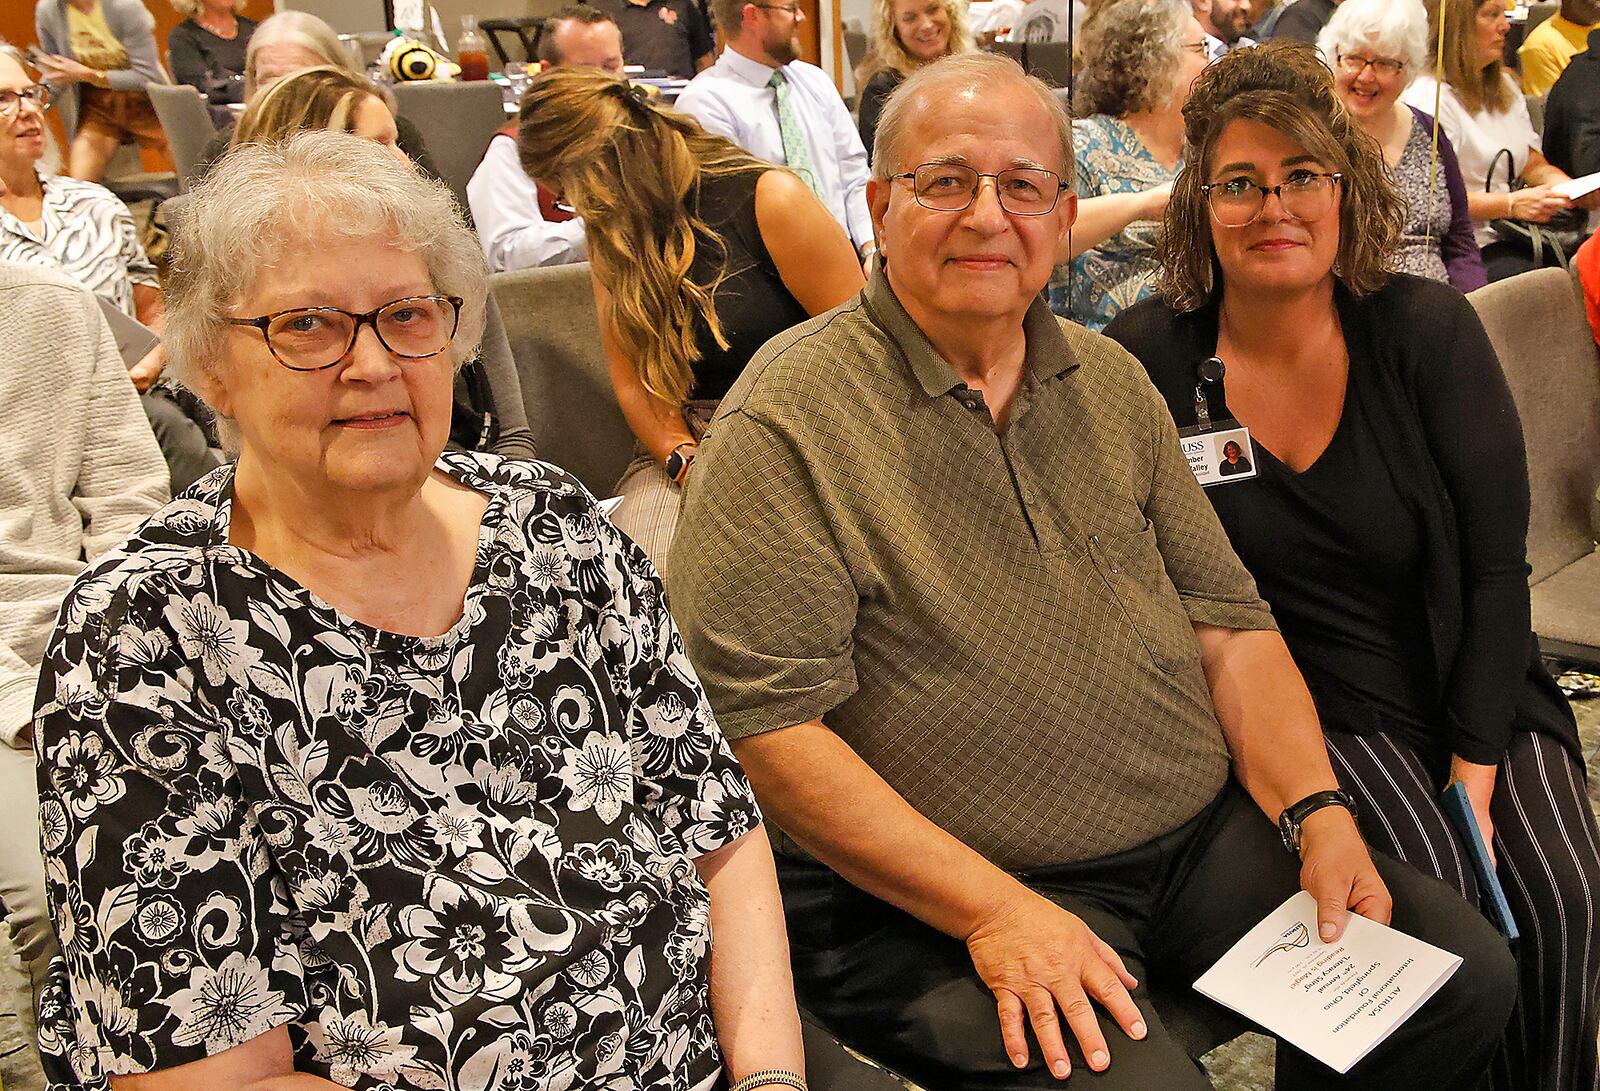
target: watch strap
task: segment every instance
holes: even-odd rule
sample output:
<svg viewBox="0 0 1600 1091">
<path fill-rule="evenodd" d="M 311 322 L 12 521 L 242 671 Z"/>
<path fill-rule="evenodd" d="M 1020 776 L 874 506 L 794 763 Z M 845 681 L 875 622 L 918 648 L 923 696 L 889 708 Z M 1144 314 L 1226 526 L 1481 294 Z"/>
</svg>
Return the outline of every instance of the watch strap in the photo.
<svg viewBox="0 0 1600 1091">
<path fill-rule="evenodd" d="M 1305 820 L 1315 812 L 1330 806 L 1341 806 L 1348 810 L 1353 818 L 1358 814 L 1357 804 L 1352 796 L 1344 790 L 1336 789 L 1312 793 L 1285 809 L 1280 816 L 1278 824 L 1286 848 L 1295 855 L 1300 854 L 1301 828 Z"/>
</svg>

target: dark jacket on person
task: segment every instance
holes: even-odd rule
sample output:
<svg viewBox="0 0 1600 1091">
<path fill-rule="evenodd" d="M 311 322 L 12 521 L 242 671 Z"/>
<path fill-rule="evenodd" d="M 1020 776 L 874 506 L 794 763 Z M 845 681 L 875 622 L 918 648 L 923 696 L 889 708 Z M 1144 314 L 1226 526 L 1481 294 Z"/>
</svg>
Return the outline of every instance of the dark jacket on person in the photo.
<svg viewBox="0 0 1600 1091">
<path fill-rule="evenodd" d="M 1335 299 L 1350 358 L 1371 364 L 1362 370 L 1376 411 L 1373 429 L 1396 486 L 1418 521 L 1425 557 L 1422 585 L 1441 743 L 1468 761 L 1498 764 L 1513 733 L 1529 729 L 1556 738 L 1581 762 L 1576 726 L 1569 706 L 1543 665 L 1531 626 L 1526 554 L 1529 497 L 1524 449 L 1516 408 L 1495 353 L 1470 303 L 1452 287 L 1420 278 L 1397 274 L 1381 289 L 1358 299 L 1338 284 Z M 1195 424 L 1196 365 L 1217 351 L 1218 301 L 1182 315 L 1157 296 L 1122 312 L 1104 331 L 1142 361 L 1180 428 Z M 1313 691 L 1324 720 L 1354 734 L 1371 734 L 1383 725 L 1369 707 L 1351 704 L 1337 692 Z M 1228 418 L 1225 391 L 1209 405 L 1213 419 Z"/>
<path fill-rule="evenodd" d="M 1566 68 L 1548 93 L 1544 114 L 1543 151 L 1550 162 L 1575 178 L 1600 171 L 1600 30 L 1590 32 L 1587 50 L 1572 57 Z"/>
<path fill-rule="evenodd" d="M 1287 39 L 1315 44 L 1318 34 L 1327 23 L 1336 9 L 1335 0 L 1296 0 L 1283 9 L 1272 28 L 1272 40 Z"/>
<path fill-rule="evenodd" d="M 905 79 L 903 74 L 892 68 L 884 68 L 875 73 L 867 80 L 860 93 L 858 112 L 858 128 L 870 162 L 872 157 L 879 118 L 889 96 Z"/>
</svg>

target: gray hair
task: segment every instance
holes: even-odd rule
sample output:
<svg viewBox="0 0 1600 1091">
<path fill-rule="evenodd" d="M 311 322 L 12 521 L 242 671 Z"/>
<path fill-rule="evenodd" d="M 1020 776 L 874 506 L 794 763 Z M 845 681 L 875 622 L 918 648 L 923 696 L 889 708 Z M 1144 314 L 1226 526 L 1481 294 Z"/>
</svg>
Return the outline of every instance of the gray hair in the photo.
<svg viewBox="0 0 1600 1091">
<path fill-rule="evenodd" d="M 354 72 L 350 56 L 329 24 L 317 16 L 299 10 L 286 10 L 268 17 L 256 27 L 246 48 L 245 72 L 246 82 L 245 92 L 247 99 L 256 91 L 255 58 L 260 49 L 273 45 L 288 44 L 302 47 L 318 55 L 325 64 Z"/>
<path fill-rule="evenodd" d="M 180 14 L 190 19 L 196 18 L 203 9 L 202 0 L 169 0 L 173 8 Z M 235 14 L 241 14 L 245 8 L 247 0 L 233 0 L 232 7 Z"/>
<path fill-rule="evenodd" d="M 1053 90 L 1037 78 L 1027 74 L 1017 62 L 1001 53 L 975 52 L 947 56 L 918 69 L 892 92 L 880 116 L 872 162 L 873 177 L 882 182 L 916 164 L 906 164 L 905 133 L 924 98 L 938 101 L 959 90 L 970 90 L 987 96 L 998 82 L 1011 80 L 1033 93 L 1046 114 L 1056 126 L 1064 160 L 1061 171 L 1062 180 L 1072 187 L 1075 172 L 1070 111 Z"/>
<path fill-rule="evenodd" d="M 483 333 L 488 282 L 482 251 L 444 185 L 428 179 L 373 141 L 346 133 L 304 130 L 279 145 L 246 145 L 229 152 L 190 193 L 173 216 L 169 272 L 164 288 L 166 315 L 164 335 L 168 373 L 203 397 L 208 387 L 200 378 L 216 378 L 210 364 L 220 356 L 232 313 L 254 290 L 253 273 L 290 255 L 312 251 L 332 239 L 349 240 L 390 236 L 423 259 L 436 292 L 464 299 L 451 354 L 458 368 L 475 353 Z M 228 421 L 219 421 L 231 446 Z"/>
<path fill-rule="evenodd" d="M 1333 68 L 1339 56 L 1358 48 L 1404 61 L 1403 79 L 1408 86 L 1425 68 L 1429 61 L 1427 14 L 1419 0 L 1344 0 L 1319 34 L 1316 45 L 1326 63 Z"/>
<path fill-rule="evenodd" d="M 1185 30 L 1194 10 L 1188 0 L 1114 0 L 1098 9 L 1097 17 L 1086 26 L 1080 51 L 1083 66 L 1075 82 L 1073 108 L 1079 116 L 1098 114 L 1120 117 L 1164 107 L 1178 94 L 1177 77 L 1183 57 Z"/>
</svg>

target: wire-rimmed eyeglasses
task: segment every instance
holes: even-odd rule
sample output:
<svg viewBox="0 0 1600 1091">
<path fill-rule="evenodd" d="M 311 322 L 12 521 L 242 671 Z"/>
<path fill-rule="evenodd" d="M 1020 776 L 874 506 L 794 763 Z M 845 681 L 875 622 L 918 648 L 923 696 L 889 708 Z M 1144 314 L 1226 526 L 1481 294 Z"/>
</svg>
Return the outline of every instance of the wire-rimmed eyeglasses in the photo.
<svg viewBox="0 0 1600 1091">
<path fill-rule="evenodd" d="M 1277 194 L 1285 215 L 1303 222 L 1318 221 L 1332 209 L 1334 186 L 1342 181 L 1343 173 L 1296 170 L 1276 186 L 1262 186 L 1243 176 L 1200 186 L 1207 199 L 1211 214 L 1218 224 L 1225 227 L 1243 227 L 1255 221 L 1263 212 L 1268 194 Z"/>
<path fill-rule="evenodd" d="M 1342 54 L 1337 59 L 1338 66 L 1347 74 L 1358 77 L 1370 66 L 1376 74 L 1388 77 L 1398 76 L 1406 66 L 1403 60 L 1392 58 L 1369 58 L 1351 54 L 1346 55 Z"/>
<path fill-rule="evenodd" d="M 363 324 L 371 324 L 381 345 L 396 357 L 409 360 L 433 357 L 450 345 L 457 329 L 463 298 L 435 295 L 400 298 L 361 315 L 332 307 L 296 308 L 251 318 L 229 318 L 229 324 L 260 329 L 269 350 L 281 365 L 294 371 L 317 371 L 336 365 L 352 350 Z"/>
<path fill-rule="evenodd" d="M 1045 215 L 1053 210 L 1067 184 L 1056 173 L 1043 168 L 1015 167 L 995 173 L 984 173 L 962 163 L 925 163 L 908 172 L 893 175 L 890 180 L 911 179 L 916 202 L 931 211 L 962 212 L 974 202 L 984 179 L 992 179 L 1001 208 L 1011 214 L 1021 216 Z"/>
<path fill-rule="evenodd" d="M 49 109 L 53 101 L 53 95 L 48 85 L 40 83 L 18 90 L 0 90 L 0 118 L 13 118 L 17 116 L 24 100 L 30 101 L 42 113 Z"/>
</svg>

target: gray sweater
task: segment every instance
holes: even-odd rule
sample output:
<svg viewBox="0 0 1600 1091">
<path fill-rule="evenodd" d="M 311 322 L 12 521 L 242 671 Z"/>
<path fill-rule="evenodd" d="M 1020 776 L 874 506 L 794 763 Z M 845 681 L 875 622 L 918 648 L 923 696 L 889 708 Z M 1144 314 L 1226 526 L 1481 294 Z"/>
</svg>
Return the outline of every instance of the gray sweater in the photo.
<svg viewBox="0 0 1600 1091">
<path fill-rule="evenodd" d="M 169 78 L 161 63 L 154 35 L 155 20 L 141 0 L 100 0 L 107 25 L 129 54 L 130 68 L 107 73 L 109 86 L 114 90 L 143 90 L 148 83 L 170 83 Z M 35 24 L 41 52 L 75 58 L 68 29 L 67 0 L 38 0 L 35 13 Z M 60 95 L 58 107 L 69 138 L 76 130 L 79 104 L 77 84 L 56 89 Z"/>
<path fill-rule="evenodd" d="M 0 741 L 10 744 L 31 718 L 40 664 L 64 596 L 87 560 L 120 543 L 168 498 L 168 470 L 98 303 L 89 291 L 52 272 L 0 261 Z"/>
</svg>

